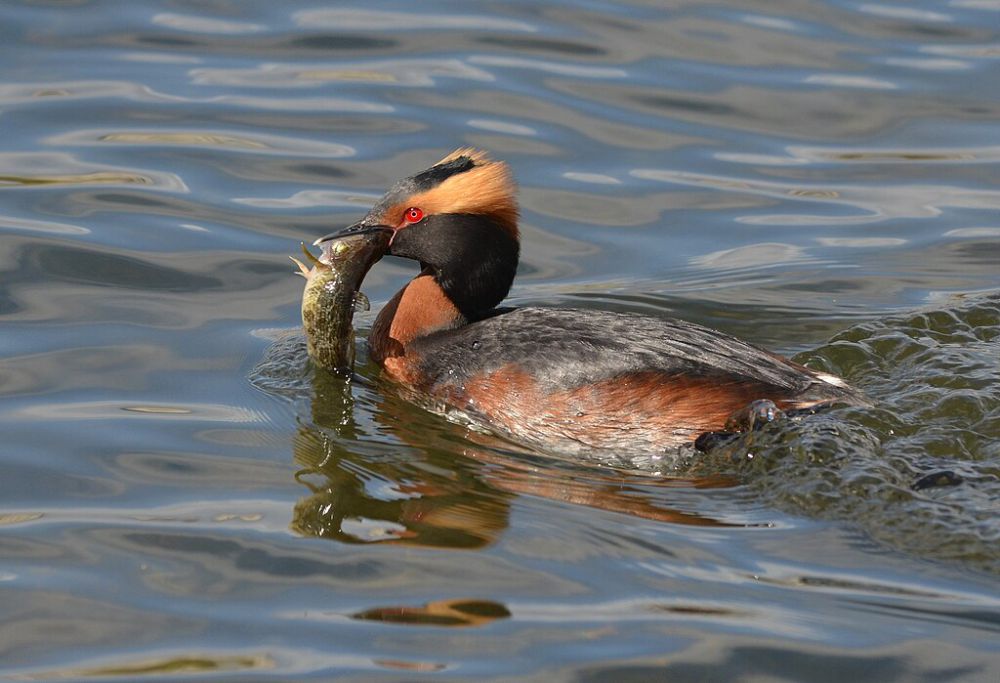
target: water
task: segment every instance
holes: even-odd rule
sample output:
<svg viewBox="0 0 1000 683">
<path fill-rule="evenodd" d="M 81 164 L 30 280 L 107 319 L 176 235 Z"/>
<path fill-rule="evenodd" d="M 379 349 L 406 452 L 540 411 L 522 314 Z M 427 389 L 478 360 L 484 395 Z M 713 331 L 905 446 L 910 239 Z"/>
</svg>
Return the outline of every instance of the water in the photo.
<svg viewBox="0 0 1000 683">
<path fill-rule="evenodd" d="M 718 680 L 993 681 L 1000 675 L 1000 522 L 1000 173 L 1000 5 L 992 0 L 903 3 L 670 3 L 624 2 L 399 3 L 59 2 L 5 2 L 0 9 L 0 400 L 0 676 L 18 680 Z M 388 185 L 463 145 L 481 146 L 512 164 L 522 189 L 524 259 L 511 301 L 675 315 L 726 330 L 852 380 L 876 401 L 875 409 L 843 409 L 771 428 L 663 474 L 571 462 L 525 451 L 419 409 L 395 392 L 363 355 L 351 385 L 310 371 L 296 336 L 301 282 L 287 258 L 305 241 L 357 219 Z M 364 284 L 374 308 L 356 320 L 363 337 L 377 310 L 415 269 L 391 258 L 377 265 Z M 913 491 L 913 481 L 938 470 L 953 471 L 961 484 Z"/>
</svg>

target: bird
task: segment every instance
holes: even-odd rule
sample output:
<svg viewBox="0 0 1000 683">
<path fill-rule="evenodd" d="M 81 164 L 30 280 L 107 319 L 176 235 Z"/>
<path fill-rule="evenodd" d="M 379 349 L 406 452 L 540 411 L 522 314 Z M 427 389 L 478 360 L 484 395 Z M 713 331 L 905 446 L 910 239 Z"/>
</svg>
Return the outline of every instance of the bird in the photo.
<svg viewBox="0 0 1000 683">
<path fill-rule="evenodd" d="M 380 309 L 368 335 L 369 354 L 386 376 L 423 404 L 437 410 L 465 415 L 474 423 L 518 443 L 570 456 L 606 452 L 656 454 L 691 445 L 705 451 L 715 443 L 706 436 L 735 434 L 787 412 L 810 412 L 835 403 L 866 405 L 866 397 L 838 376 L 813 370 L 725 333 L 680 319 L 591 309 L 502 306 L 515 278 L 520 254 L 519 210 L 511 167 L 481 150 L 461 147 L 426 169 L 396 182 L 359 222 L 316 240 L 316 245 L 369 231 L 391 231 L 384 253 L 418 262 L 420 271 Z"/>
</svg>

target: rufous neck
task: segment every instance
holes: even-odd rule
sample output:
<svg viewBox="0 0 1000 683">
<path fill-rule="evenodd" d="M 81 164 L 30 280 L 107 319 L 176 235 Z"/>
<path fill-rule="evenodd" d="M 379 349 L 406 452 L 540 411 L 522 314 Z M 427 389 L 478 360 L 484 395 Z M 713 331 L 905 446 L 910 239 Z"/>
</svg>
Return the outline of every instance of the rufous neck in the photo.
<svg viewBox="0 0 1000 683">
<path fill-rule="evenodd" d="M 468 322 L 444 291 L 432 274 L 424 272 L 412 280 L 389 301 L 377 316 L 369 339 L 371 354 L 374 360 L 380 362 L 387 358 L 404 355 L 406 347 L 415 339 L 443 329 L 454 329 Z"/>
</svg>

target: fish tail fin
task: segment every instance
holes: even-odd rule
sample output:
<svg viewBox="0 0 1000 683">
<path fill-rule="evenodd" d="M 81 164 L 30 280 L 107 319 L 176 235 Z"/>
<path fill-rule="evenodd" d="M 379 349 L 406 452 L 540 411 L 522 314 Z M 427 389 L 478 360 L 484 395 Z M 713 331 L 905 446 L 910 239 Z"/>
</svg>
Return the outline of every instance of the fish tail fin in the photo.
<svg viewBox="0 0 1000 683">
<path fill-rule="evenodd" d="M 299 267 L 299 271 L 295 271 L 295 274 L 300 275 L 308 280 L 309 269 L 300 261 L 296 257 L 289 256 L 290 259 Z"/>
<path fill-rule="evenodd" d="M 300 243 L 301 250 L 306 259 L 316 267 L 321 268 L 329 268 L 329 266 L 321 261 L 311 252 L 309 250 L 304 243 Z M 308 279 L 310 271 L 310 268 L 309 268 L 296 258 L 290 256 L 289 258 L 299 266 L 299 274 Z"/>
<path fill-rule="evenodd" d="M 309 262 L 313 263 L 316 267 L 329 267 L 325 264 L 311 252 L 303 242 L 300 245 L 303 254 Z"/>
</svg>

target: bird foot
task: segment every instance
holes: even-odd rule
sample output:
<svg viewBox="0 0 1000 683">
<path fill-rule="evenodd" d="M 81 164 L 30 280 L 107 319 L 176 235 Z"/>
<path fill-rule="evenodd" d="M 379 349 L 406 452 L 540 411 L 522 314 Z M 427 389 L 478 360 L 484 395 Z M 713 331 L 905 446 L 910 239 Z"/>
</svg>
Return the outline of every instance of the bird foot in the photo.
<svg viewBox="0 0 1000 683">
<path fill-rule="evenodd" d="M 694 442 L 695 449 L 702 452 L 706 452 L 726 443 L 738 438 L 740 434 L 759 430 L 768 424 L 783 417 L 785 413 L 779 409 L 775 403 L 768 399 L 760 399 L 751 402 L 745 407 L 734 412 L 725 423 L 725 429 L 721 431 L 706 432 L 700 435 Z"/>
</svg>

